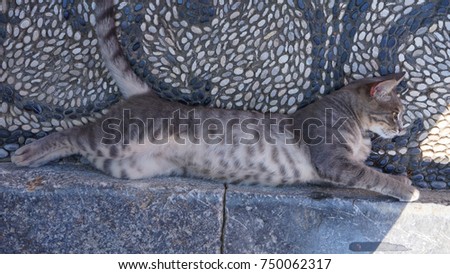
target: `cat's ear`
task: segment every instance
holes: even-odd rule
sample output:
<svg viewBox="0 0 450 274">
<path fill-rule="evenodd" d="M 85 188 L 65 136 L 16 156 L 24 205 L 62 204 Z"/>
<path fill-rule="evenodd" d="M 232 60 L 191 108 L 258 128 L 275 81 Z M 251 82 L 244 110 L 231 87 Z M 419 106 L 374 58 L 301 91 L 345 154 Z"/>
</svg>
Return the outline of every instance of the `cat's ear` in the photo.
<svg viewBox="0 0 450 274">
<path fill-rule="evenodd" d="M 370 96 L 380 101 L 388 101 L 392 99 L 392 92 L 397 86 L 402 79 L 403 77 L 402 78 L 398 80 L 394 79 L 384 81 L 376 83 L 371 86 L 370 92 Z"/>
</svg>

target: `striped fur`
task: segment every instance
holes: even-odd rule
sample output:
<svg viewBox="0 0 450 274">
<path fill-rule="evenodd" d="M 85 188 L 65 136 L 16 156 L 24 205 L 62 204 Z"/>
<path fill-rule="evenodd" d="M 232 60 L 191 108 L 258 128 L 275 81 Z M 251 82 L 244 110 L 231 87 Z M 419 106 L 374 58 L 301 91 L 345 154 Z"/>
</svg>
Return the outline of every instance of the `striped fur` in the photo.
<svg viewBox="0 0 450 274">
<path fill-rule="evenodd" d="M 105 63 L 127 100 L 112 107 L 106 117 L 94 123 L 53 134 L 20 148 L 11 159 L 19 166 L 39 166 L 56 159 L 73 154 L 82 154 L 97 168 L 115 177 L 133 179 L 165 175 L 192 176 L 234 183 L 262 184 L 272 186 L 323 181 L 339 186 L 366 189 L 394 197 L 402 201 L 413 201 L 419 198 L 419 191 L 412 186 L 408 177 L 385 174 L 368 167 L 363 163 L 372 149 L 368 131 L 374 132 L 385 138 L 391 138 L 403 133 L 402 115 L 403 107 L 394 90 L 404 75 L 398 74 L 358 80 L 302 109 L 291 115 L 274 114 L 270 116 L 256 112 L 207 108 L 202 106 L 189 106 L 167 101 L 160 98 L 141 80 L 132 71 L 120 47 L 115 33 L 113 1 L 98 1 L 96 10 L 97 18 L 96 28 L 100 47 Z M 210 127 L 212 119 L 225 127 Z M 221 133 L 223 138 L 218 140 L 210 137 Z"/>
<path fill-rule="evenodd" d="M 114 13 L 113 0 L 99 0 L 96 3 L 95 15 L 96 13 L 96 24 L 95 28 L 98 38 L 100 50 L 105 64 L 114 80 L 115 80 L 121 91 L 122 95 L 126 98 L 132 96 L 150 92 L 150 88 L 143 80 L 136 76 L 132 69 L 121 48 L 117 38 L 116 28 L 114 18 Z"/>
</svg>

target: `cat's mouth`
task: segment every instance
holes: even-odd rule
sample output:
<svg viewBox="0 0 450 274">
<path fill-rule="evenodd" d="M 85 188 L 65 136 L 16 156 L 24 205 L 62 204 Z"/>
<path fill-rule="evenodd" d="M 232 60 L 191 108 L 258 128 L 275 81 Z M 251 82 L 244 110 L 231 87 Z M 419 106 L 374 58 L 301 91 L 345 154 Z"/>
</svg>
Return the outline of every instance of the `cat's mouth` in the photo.
<svg viewBox="0 0 450 274">
<path fill-rule="evenodd" d="M 406 133 L 406 130 L 400 130 L 396 129 L 394 130 L 381 128 L 379 127 L 375 127 L 377 128 L 373 128 L 371 131 L 377 134 L 384 139 L 391 139 L 397 136 L 402 135 Z"/>
</svg>

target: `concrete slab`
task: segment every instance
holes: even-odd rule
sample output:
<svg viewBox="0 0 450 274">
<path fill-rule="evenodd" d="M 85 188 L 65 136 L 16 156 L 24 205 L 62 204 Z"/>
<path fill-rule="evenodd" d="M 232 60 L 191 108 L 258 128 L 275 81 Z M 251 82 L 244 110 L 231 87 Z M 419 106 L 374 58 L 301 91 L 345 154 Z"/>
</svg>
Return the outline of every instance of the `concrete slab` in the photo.
<svg viewBox="0 0 450 274">
<path fill-rule="evenodd" d="M 234 186 L 226 186 L 222 183 L 173 177 L 131 181 L 115 179 L 84 165 L 70 163 L 49 165 L 39 168 L 18 168 L 10 163 L 0 163 L 0 253 L 356 253 L 386 252 L 391 253 L 450 253 L 450 191 L 422 191 L 422 197 L 418 202 L 410 204 L 403 203 L 365 191 L 310 186 L 277 188 Z"/>
<path fill-rule="evenodd" d="M 450 192 L 442 192 L 422 191 L 422 197 L 419 202 L 406 204 L 365 191 L 341 189 L 330 189 L 313 187 L 265 188 L 251 188 L 231 186 L 227 189 L 226 202 L 226 225 L 224 231 L 224 253 L 374 253 L 450 253 Z"/>
<path fill-rule="evenodd" d="M 219 253 L 221 245 L 222 216 L 224 188 L 222 184 L 194 181 L 183 178 L 160 178 L 149 180 L 128 181 L 115 179 L 82 165 L 50 165 L 34 169 L 16 167 L 8 163 L 1 163 L 0 169 L 0 253 Z"/>
</svg>

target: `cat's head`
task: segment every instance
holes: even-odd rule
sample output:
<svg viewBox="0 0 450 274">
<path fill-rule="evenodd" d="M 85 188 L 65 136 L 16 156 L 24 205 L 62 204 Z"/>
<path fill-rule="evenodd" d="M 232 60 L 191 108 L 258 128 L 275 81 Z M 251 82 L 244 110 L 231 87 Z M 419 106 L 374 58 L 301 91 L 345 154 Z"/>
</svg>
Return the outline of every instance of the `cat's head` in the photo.
<svg viewBox="0 0 450 274">
<path fill-rule="evenodd" d="M 364 90 L 362 91 L 365 95 L 365 106 L 363 106 L 363 111 L 365 118 L 366 128 L 384 138 L 389 139 L 405 133 L 405 129 L 403 123 L 404 106 L 396 92 L 396 88 L 403 78 L 405 73 L 399 73 L 385 76 L 372 78 L 369 80 L 363 81 L 360 86 Z"/>
</svg>

